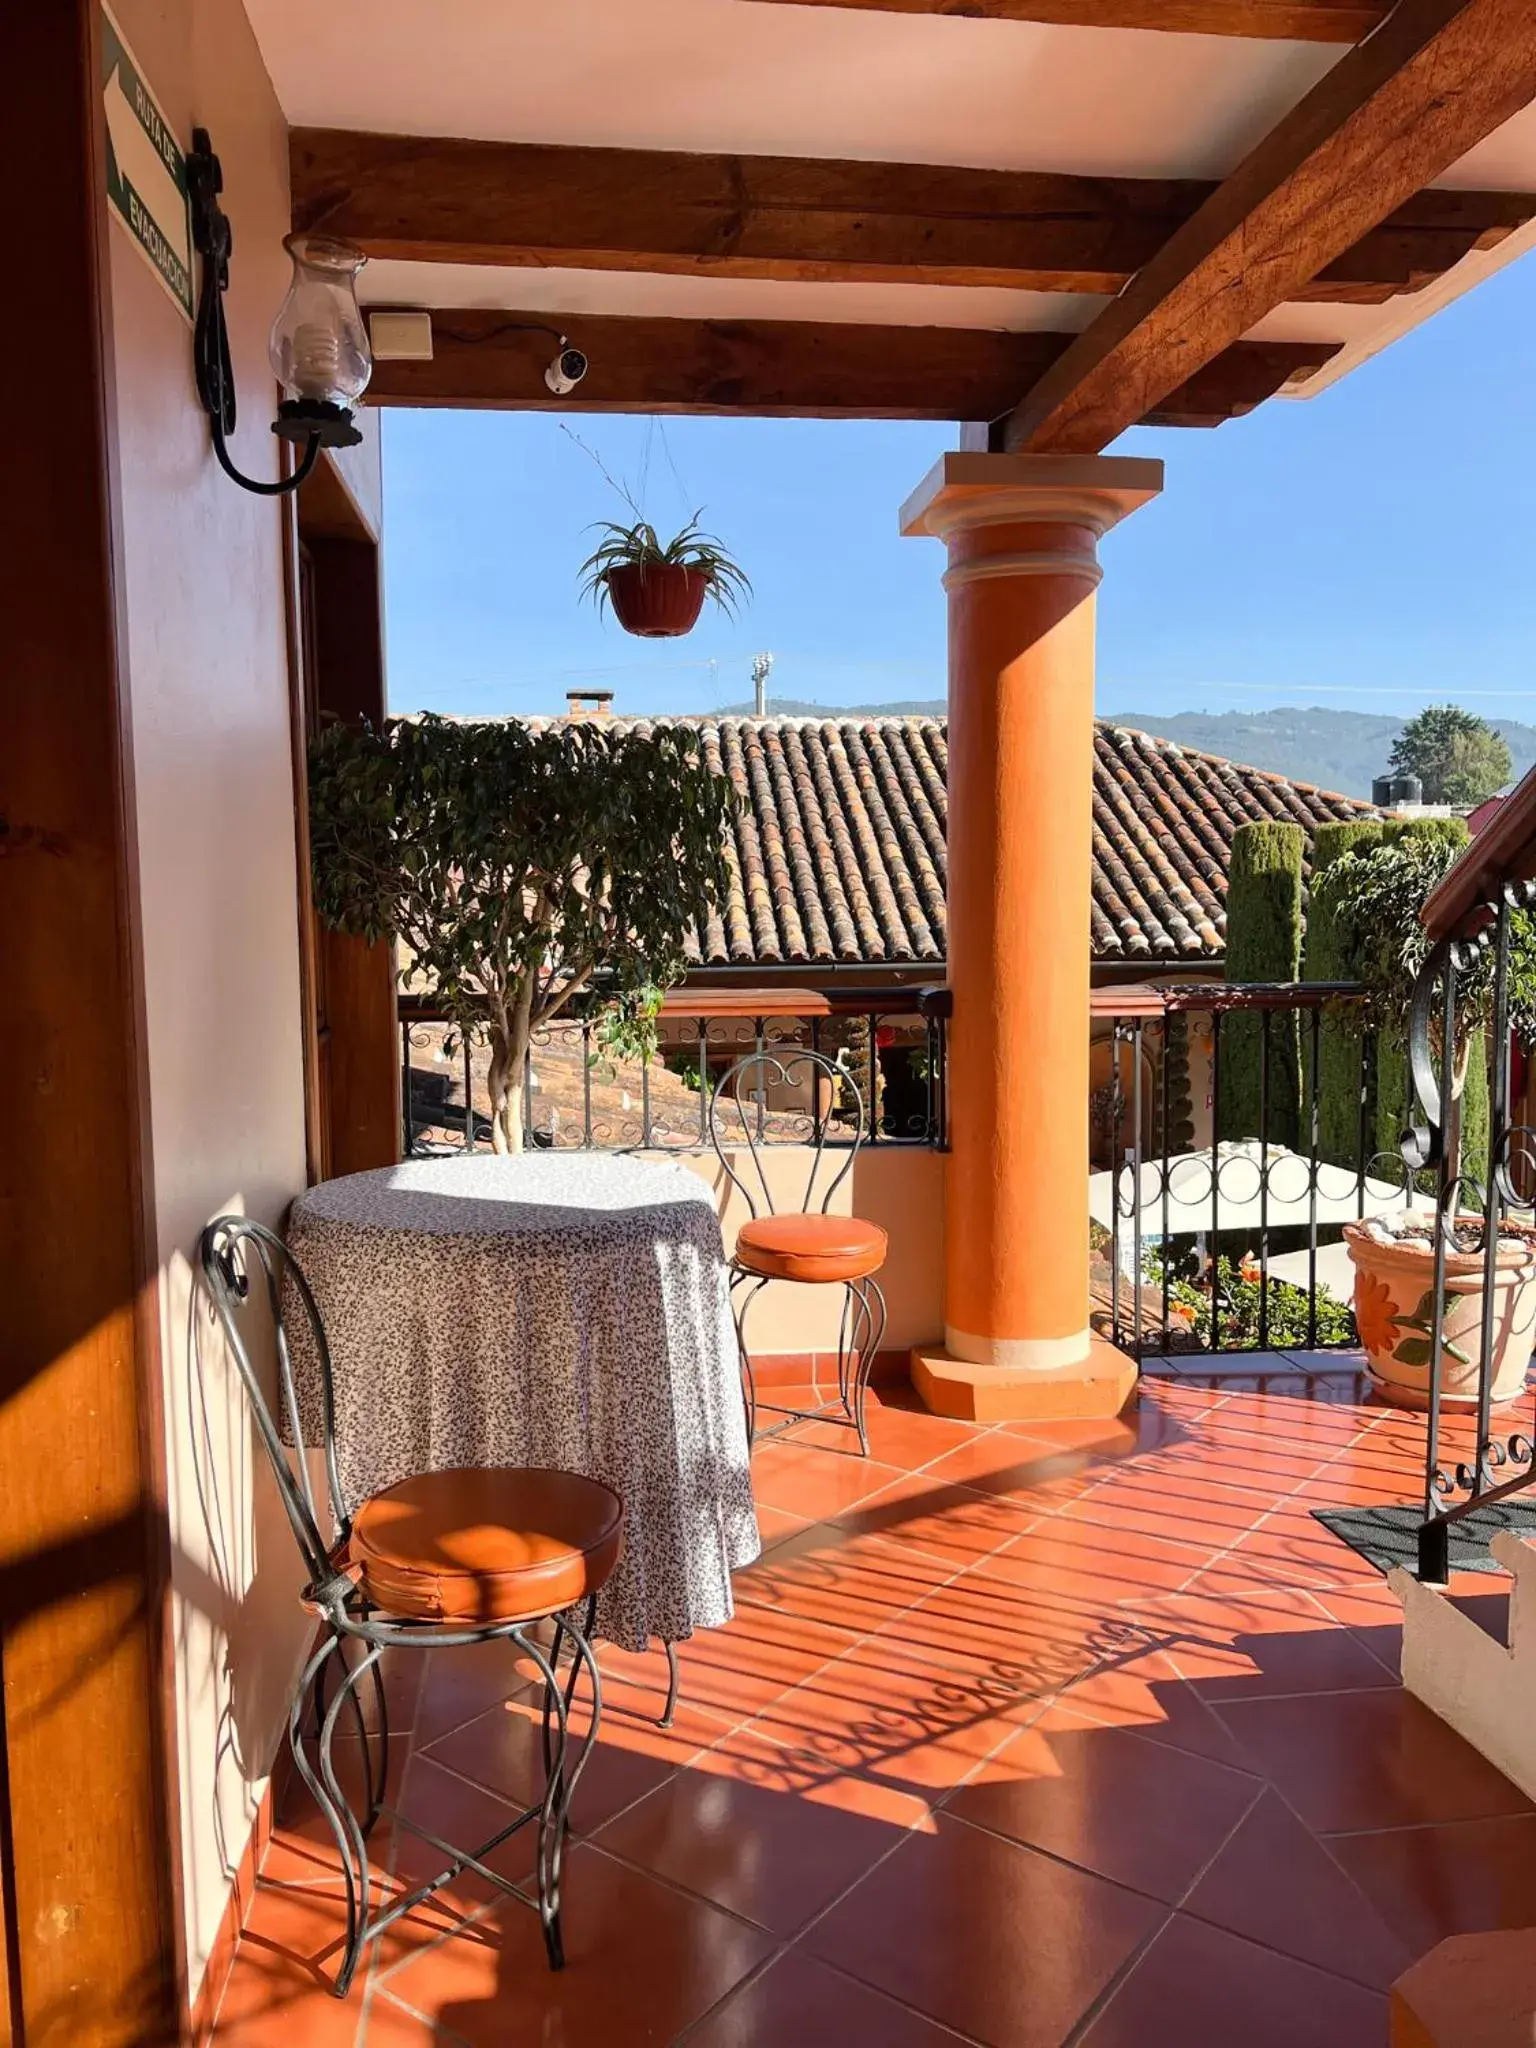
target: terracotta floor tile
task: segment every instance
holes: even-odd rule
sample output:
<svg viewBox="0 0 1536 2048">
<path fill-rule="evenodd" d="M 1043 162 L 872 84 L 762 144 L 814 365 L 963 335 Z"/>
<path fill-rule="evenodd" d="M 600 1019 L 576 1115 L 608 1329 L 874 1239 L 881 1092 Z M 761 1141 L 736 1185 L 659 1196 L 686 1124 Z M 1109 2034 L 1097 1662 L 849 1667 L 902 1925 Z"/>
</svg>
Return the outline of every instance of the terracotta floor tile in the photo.
<svg viewBox="0 0 1536 2048">
<path fill-rule="evenodd" d="M 1287 1495 L 1315 1475 L 1327 1461 L 1328 1446 L 1297 1444 L 1277 1436 L 1270 1438 L 1248 1426 L 1216 1434 L 1215 1415 L 1198 1430 L 1163 1448 L 1142 1455 L 1136 1469 L 1185 1492 L 1213 1483 L 1266 1491 L 1277 1497 Z"/>
<path fill-rule="evenodd" d="M 687 2035 L 687 2048 L 955 2048 L 956 2037 L 950 2032 L 796 1949 L 786 1952 Z"/>
<path fill-rule="evenodd" d="M 1253 1529 L 1279 1506 L 1286 1495 L 1274 1487 L 1252 1487 L 1202 1474 L 1193 1466 L 1174 1478 L 1146 1473 L 1134 1464 L 1107 1477 L 1059 1510 L 1063 1519 L 1092 1521 L 1140 1535 L 1150 1532 L 1209 1548 L 1213 1555 Z"/>
<path fill-rule="evenodd" d="M 703 2048 L 933 2048 L 957 2034 L 995 2048 L 1189 2047 L 1368 2048 L 1385 2033 L 1380 1990 L 1407 1955 L 1458 1929 L 1536 1922 L 1536 1809 L 1395 1684 L 1402 1616 L 1384 1582 L 1313 1521 L 1312 1507 L 1415 1498 L 1422 1474 L 1423 1421 L 1359 1400 L 1354 1371 L 1255 1373 L 1253 1360 L 1211 1384 L 1148 1377 L 1122 1419 L 981 1429 L 927 1416 L 906 1388 L 872 1402 L 876 1457 L 865 1462 L 821 1427 L 760 1445 L 755 1462 L 766 1555 L 736 1577 L 737 1618 L 681 1647 L 684 1692 L 675 1730 L 659 1731 L 666 1660 L 600 1646 L 608 1713 L 581 1787 L 566 1887 L 570 1969 L 547 1973 L 535 1914 L 471 1879 L 388 1935 L 370 1980 L 342 2007 L 325 1991 L 342 1924 L 335 1850 L 301 1788 L 289 1796 L 232 1980 L 219 2048 L 358 2048 L 357 2017 L 369 1999 L 365 2048 L 480 2048 L 528 2039 L 577 2048 L 684 2042 Z M 390 1660 L 397 1793 L 451 1839 L 483 1835 L 542 1783 L 531 1659 L 503 1646 Z M 507 1847 L 505 1868 L 527 1876 L 532 1832 Z M 400 1846 L 400 1869 L 425 1874 L 436 1852 Z M 338 1761 L 356 1776 L 359 1744 L 343 1736 Z"/>
<path fill-rule="evenodd" d="M 1069 1419 L 1055 1422 L 1028 1420 L 1000 1425 L 1002 1433 L 1023 1438 L 1034 1455 L 1075 1456 L 1103 1476 L 1137 1458 L 1145 1458 L 1188 1442 L 1192 1433 L 1217 1404 L 1217 1397 L 1191 1396 L 1182 1388 L 1176 1401 L 1154 1385 L 1141 1385 L 1130 1403 L 1118 1417 Z"/>
<path fill-rule="evenodd" d="M 1065 1513 L 1051 1517 L 1000 1549 L 989 1568 L 1029 1583 L 1046 1584 L 1077 1597 L 1117 1604 L 1181 1590 L 1209 1560 L 1209 1548 L 1196 1544 L 1068 1517 Z"/>
<path fill-rule="evenodd" d="M 1380 1419 L 1373 1411 L 1308 1399 L 1309 1389 L 1293 1374 L 1262 1393 L 1236 1388 L 1204 1427 L 1214 1436 L 1248 1434 L 1297 1446 L 1319 1445 L 1325 1450 L 1343 1448 L 1356 1441 Z"/>
<path fill-rule="evenodd" d="M 605 1699 L 602 1732 L 575 1788 L 571 1824 L 580 1832 L 590 1832 L 650 1790 L 726 1732 L 727 1724 L 683 1699 L 672 1731 L 660 1731 L 651 1719 L 628 1712 Z M 516 1806 L 537 1797 L 544 1783 L 539 1717 L 530 1704 L 514 1701 L 441 1738 L 423 1753 Z M 584 1713 L 574 1715 L 571 1742 L 573 1756 L 587 1725 Z"/>
<path fill-rule="evenodd" d="M 310 2048 L 352 2048 L 357 2039 L 362 2002 L 361 1988 L 340 2002 L 327 1989 L 339 1937 L 340 1909 L 320 1907 L 295 1915 L 274 1932 L 253 1911 L 229 1977 L 213 2038 L 220 2048 L 292 2048 L 301 2040 Z"/>
<path fill-rule="evenodd" d="M 1373 2048 L 1386 2040 L 1386 1998 L 1182 1915 L 1164 1929 L 1081 2038 L 1083 2048 L 1190 2048 L 1193 2043 L 1217 2048 Z"/>
<path fill-rule="evenodd" d="M 1175 1905 L 1253 1805 L 1262 1787 L 1254 1777 L 1184 1751 L 1153 1748 L 1137 1733 L 1093 1724 L 1058 1706 L 995 1752 L 982 1771 L 947 1802 L 945 1812 Z"/>
<path fill-rule="evenodd" d="M 866 1426 L 872 1459 L 907 1471 L 921 1467 L 984 1435 L 977 1425 L 916 1410 L 884 1405 L 871 1395 L 866 1404 Z M 786 1437 L 788 1442 L 812 1445 L 840 1453 L 858 1455 L 857 1434 L 833 1421 L 798 1424 Z"/>
<path fill-rule="evenodd" d="M 1331 1837 L 1328 1845 L 1415 1958 L 1451 1934 L 1536 1926 L 1536 1814 L 1524 1813 L 1506 1817 Z"/>
<path fill-rule="evenodd" d="M 345 1907 L 342 1886 L 287 1886 L 262 1880 L 257 1886 L 229 1983 L 221 2004 L 215 2038 L 220 2048 L 319 2048 L 349 2048 L 357 2038 L 371 1960 L 365 1952 L 347 1999 L 337 1999 L 331 1990 L 345 1939 Z M 449 1917 L 428 1912 L 419 1923 L 395 1936 L 392 1954 L 402 1957 L 435 1932 L 452 1924 Z M 373 1885 L 370 1892 L 376 1909 L 388 1894 L 382 1885 Z"/>
<path fill-rule="evenodd" d="M 1313 1596 L 1330 1618 L 1342 1623 L 1383 1666 L 1395 1680 L 1401 1676 L 1403 1632 L 1401 1605 L 1382 1577 L 1374 1574 L 1371 1580 L 1342 1589 L 1324 1589 Z"/>
<path fill-rule="evenodd" d="M 1326 1849 L 1308 1832 L 1273 1791 L 1265 1791 L 1183 1904 L 1184 1912 L 1378 1991 L 1385 1991 L 1417 1955 L 1387 1925 Z"/>
<path fill-rule="evenodd" d="M 988 1556 L 1038 1523 L 1042 1511 L 1036 1501 L 1019 1501 L 943 1479 L 934 1468 L 903 1476 L 877 1494 L 833 1518 L 837 1525 L 853 1534 L 882 1536 L 906 1549 L 921 1551 L 956 1572 Z"/>
<path fill-rule="evenodd" d="M 411 1758 L 393 1800 L 398 1811 L 458 1847 L 473 1850 L 515 1819 L 520 1806 L 496 1797 L 445 1767 L 425 1752 Z M 439 1873 L 446 1862 L 441 1852 L 402 1826 L 376 1846 L 377 1859 L 407 1890 Z M 536 1823 L 530 1823 L 482 1859 L 491 1869 L 516 1882 L 533 1871 L 536 1852 Z M 465 1871 L 439 1898 L 445 1910 L 465 1914 L 497 1895 L 495 1887 L 473 1873 Z"/>
<path fill-rule="evenodd" d="M 455 2038 L 438 2029 L 431 2021 L 399 2004 L 384 1990 L 374 1991 L 368 2006 L 363 2040 L 364 2048 L 459 2048 Z"/>
<path fill-rule="evenodd" d="M 279 1814 L 263 1861 L 262 1874 L 270 1880 L 287 1884 L 335 1882 L 341 1869 L 340 1853 L 329 1825 L 302 1779 L 295 1770 L 286 1784 L 279 1805 Z M 365 1773 L 360 1745 L 355 1741 L 333 1744 L 333 1759 L 339 1784 L 353 1811 L 362 1814 L 366 1807 Z M 409 1740 L 403 1735 L 390 1738 L 389 1789 L 398 1789 L 409 1752 Z M 314 1744 L 306 1744 L 306 1753 L 318 1769 Z"/>
<path fill-rule="evenodd" d="M 1219 1594 L 1193 1591 L 1149 1604 L 1141 1610 L 1142 1618 L 1159 1632 L 1174 1666 L 1209 1704 L 1391 1685 L 1389 1672 L 1348 1629 L 1338 1626 L 1307 1590 L 1255 1586 L 1250 1590 L 1239 1585 Z"/>
<path fill-rule="evenodd" d="M 1129 1642 L 1120 1653 L 1106 1656 L 1101 1663 L 1060 1693 L 1059 1703 L 1087 1719 L 1109 1727 L 1128 1728 L 1149 1740 L 1239 1769 L 1251 1769 L 1231 1733 L 1163 1651 L 1143 1652 Z"/>
<path fill-rule="evenodd" d="M 993 1680 L 977 1661 L 941 1660 L 912 1648 L 898 1635 L 872 1637 L 781 1698 L 744 1732 L 784 1745 L 828 1774 L 864 1780 L 926 1800 L 936 1799 L 959 1784 L 1039 1707 L 1009 1680 Z"/>
<path fill-rule="evenodd" d="M 1057 2048 L 1073 2025 L 1163 1917 L 1164 1908 L 1127 1890 L 940 1814 L 933 1832 L 913 1834 L 804 1936 L 802 1946 L 935 2019 L 995 2048 Z"/>
<path fill-rule="evenodd" d="M 1299 1368 L 1315 1374 L 1347 1376 L 1358 1382 L 1365 1379 L 1365 1354 L 1359 1346 L 1325 1347 L 1311 1350 L 1298 1346 L 1284 1347 L 1283 1355 Z"/>
<path fill-rule="evenodd" d="M 1286 1698 L 1220 1701 L 1218 1711 L 1256 1767 L 1266 1774 L 1307 1825 L 1321 1832 L 1369 1830 L 1533 1812 L 1531 1804 L 1500 1773 L 1427 1708 L 1400 1688 L 1386 1687 Z"/>
<path fill-rule="evenodd" d="M 794 1764 L 778 1746 L 744 1733 L 697 1759 L 601 1831 L 599 1846 L 785 1938 L 793 1935 L 861 1876 L 904 1835 L 906 1828 L 838 1804 L 836 1781 L 801 1790 L 793 1787 Z"/>
<path fill-rule="evenodd" d="M 810 1525 L 809 1517 L 770 1507 L 766 1502 L 758 1501 L 755 1506 L 763 1552 L 767 1551 L 786 1537 Z"/>
<path fill-rule="evenodd" d="M 878 1461 L 797 1444 L 783 1439 L 759 1444 L 752 1459 L 754 1495 L 764 1503 L 820 1520 L 857 1505 L 902 1476 L 899 1468 Z"/>
<path fill-rule="evenodd" d="M 547 1969 L 537 1916 L 510 1901 L 488 1909 L 479 1945 L 451 1941 L 409 1959 L 383 1979 L 388 1992 L 475 2048 L 503 2048 L 526 2041 L 564 2044 L 562 2048 L 641 2048 L 675 2040 L 772 1952 L 772 1940 L 719 1910 L 582 1844 L 573 1851 L 565 1872 L 563 1912 L 567 1968 L 556 1975 Z"/>
<path fill-rule="evenodd" d="M 385 1651 L 377 1669 L 383 1676 L 387 1725 L 392 1735 L 409 1735 L 413 1730 L 416 1711 L 430 1653 L 404 1648 L 392 1648 Z M 378 1703 L 374 1677 L 371 1673 L 357 1688 L 365 1725 L 373 1733 L 379 1726 Z M 357 1739 L 356 1721 L 348 1709 L 336 1728 L 337 1741 Z M 358 1662 L 357 1650 L 352 1650 L 349 1661 Z M 328 1684 L 328 1692 L 335 1686 L 333 1678 Z"/>
<path fill-rule="evenodd" d="M 743 1603 L 726 1628 L 699 1631 L 678 1649 L 683 1696 L 697 1706 L 733 1722 L 749 1719 L 851 1645 L 864 1632 L 856 1615 L 845 1629 L 792 1610 Z"/>
<path fill-rule="evenodd" d="M 1032 1507 L 1042 1515 L 1101 1482 L 1106 1470 L 1090 1452 L 1071 1448 L 1059 1448 L 1007 1431 L 995 1430 L 959 1445 L 929 1464 L 924 1475 L 932 1481 L 958 1484 L 988 1494 L 1007 1496 L 1021 1509 Z"/>
<path fill-rule="evenodd" d="M 916 1606 L 881 1630 L 877 1638 L 957 1672 L 966 1672 L 996 1693 L 1043 1700 L 1106 1663 L 1145 1653 L 1154 1637 L 1093 1587 L 1087 1596 L 1055 1579 L 1026 1573 L 1018 1560 L 997 1560 L 982 1564 L 926 1595 Z"/>
<path fill-rule="evenodd" d="M 1284 1503 L 1255 1528 L 1242 1534 L 1193 1581 L 1189 1590 L 1219 1595 L 1249 1587 L 1295 1587 L 1317 1591 L 1366 1584 L 1380 1576 L 1373 1567 L 1312 1515 L 1307 1506 Z"/>
<path fill-rule="evenodd" d="M 486 1710 L 527 1687 L 528 1678 L 517 1646 L 503 1640 L 459 1649 L 444 1649 L 420 1653 L 425 1668 L 417 1710 L 415 1736 L 422 1744 L 483 1714 Z"/>
<path fill-rule="evenodd" d="M 740 1609 L 768 1607 L 800 1615 L 860 1636 L 873 1632 L 954 1574 L 961 1565 L 896 1537 L 866 1536 L 837 1524 L 817 1523 L 776 1545 L 772 1553 L 735 1579 L 734 1590 Z"/>
</svg>

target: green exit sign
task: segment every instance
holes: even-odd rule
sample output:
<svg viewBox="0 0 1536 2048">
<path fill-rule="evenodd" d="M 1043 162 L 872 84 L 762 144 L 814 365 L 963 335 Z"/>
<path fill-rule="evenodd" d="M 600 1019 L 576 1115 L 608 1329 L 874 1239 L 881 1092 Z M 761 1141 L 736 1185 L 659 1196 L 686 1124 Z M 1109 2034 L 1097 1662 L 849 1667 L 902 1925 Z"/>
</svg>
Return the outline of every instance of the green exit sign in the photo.
<svg viewBox="0 0 1536 2048">
<path fill-rule="evenodd" d="M 109 204 L 188 321 L 193 318 L 191 220 L 185 156 L 109 11 L 102 7 L 102 83 L 107 139 L 107 193 Z"/>
</svg>

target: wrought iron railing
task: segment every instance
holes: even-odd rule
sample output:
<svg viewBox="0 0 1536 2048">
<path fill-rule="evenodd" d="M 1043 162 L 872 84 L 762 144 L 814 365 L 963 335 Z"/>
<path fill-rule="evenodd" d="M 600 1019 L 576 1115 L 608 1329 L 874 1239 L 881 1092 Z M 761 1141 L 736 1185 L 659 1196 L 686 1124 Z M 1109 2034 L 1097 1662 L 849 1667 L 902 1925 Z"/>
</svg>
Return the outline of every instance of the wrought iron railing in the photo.
<svg viewBox="0 0 1536 2048">
<path fill-rule="evenodd" d="M 1433 945 L 1416 987 L 1409 1037 L 1418 1120 L 1402 1141 L 1405 1161 L 1433 1184 L 1433 1259 L 1428 1319 L 1428 1393 L 1423 1520 L 1418 1539 L 1418 1576 L 1429 1584 L 1446 1582 L 1455 1524 L 1536 1484 L 1536 1431 L 1526 1373 L 1531 1355 L 1533 1283 L 1500 1282 L 1500 1257 L 1528 1260 L 1536 1216 L 1536 1142 L 1528 1077 L 1523 1098 L 1515 1094 L 1512 973 L 1518 948 L 1524 973 L 1532 972 L 1530 914 L 1536 907 L 1536 780 L 1533 770 L 1453 867 L 1426 904 L 1422 919 Z M 1488 1013 L 1489 1121 L 1486 1145 L 1472 1158 L 1462 1140 L 1455 1076 L 1470 990 L 1480 985 L 1478 1007 Z M 1467 1346 L 1447 1342 L 1448 1263 L 1480 1259 L 1481 1317 L 1475 1333 L 1478 1351 L 1469 1374 Z M 1508 1388 L 1497 1385 L 1503 1366 Z"/>
<path fill-rule="evenodd" d="M 588 1150 L 707 1150 L 709 1087 L 745 1052 L 802 1049 L 825 1053 L 845 1071 L 867 1105 L 867 1145 L 941 1148 L 945 1145 L 948 989 L 727 988 L 674 989 L 662 1006 L 658 1055 L 648 1063 L 609 1056 L 596 1009 L 559 1018 L 535 1031 L 523 1075 L 523 1138 L 528 1148 Z M 416 1155 L 487 1149 L 492 1141 L 484 1032 L 460 1033 L 431 1000 L 405 995 L 399 1001 L 403 1152 Z M 846 1105 L 825 1088 L 758 1103 L 757 1142 L 769 1145 L 849 1143 L 852 1138 L 852 1088 Z"/>
<path fill-rule="evenodd" d="M 1413 1179 L 1378 1125 L 1378 1103 L 1394 1089 L 1406 1100 L 1406 1047 L 1382 1044 L 1365 1028 L 1357 986 L 1316 982 L 1267 985 L 1186 984 L 1098 991 L 1094 1002 L 1099 1062 L 1107 1070 L 1093 1102 L 1098 1170 L 1091 1179 L 1096 1315 L 1113 1341 L 1137 1357 L 1326 1350 L 1356 1342 L 1343 1224 L 1409 1204 Z"/>
</svg>

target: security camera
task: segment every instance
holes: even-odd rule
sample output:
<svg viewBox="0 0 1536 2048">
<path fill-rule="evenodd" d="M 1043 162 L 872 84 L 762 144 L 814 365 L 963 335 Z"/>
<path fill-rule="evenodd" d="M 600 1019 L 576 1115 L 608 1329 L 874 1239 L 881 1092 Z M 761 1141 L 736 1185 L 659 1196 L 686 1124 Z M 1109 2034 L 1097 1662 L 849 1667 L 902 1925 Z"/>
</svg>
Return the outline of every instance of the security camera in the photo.
<svg viewBox="0 0 1536 2048">
<path fill-rule="evenodd" d="M 588 358 L 580 349 L 570 346 L 562 335 L 558 355 L 544 372 L 545 382 L 552 393 L 558 396 L 568 395 L 585 376 L 588 369 Z"/>
</svg>

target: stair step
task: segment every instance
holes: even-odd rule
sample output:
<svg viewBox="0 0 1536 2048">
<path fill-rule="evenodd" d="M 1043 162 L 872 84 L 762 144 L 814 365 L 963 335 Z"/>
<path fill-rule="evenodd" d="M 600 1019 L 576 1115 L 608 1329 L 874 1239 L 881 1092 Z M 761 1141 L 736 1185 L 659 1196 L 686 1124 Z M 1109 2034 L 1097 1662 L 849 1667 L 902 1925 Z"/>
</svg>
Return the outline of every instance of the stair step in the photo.
<svg viewBox="0 0 1536 2048">
<path fill-rule="evenodd" d="M 1510 1590 L 1507 1583 L 1498 1592 L 1447 1595 L 1449 1602 L 1503 1648 L 1509 1648 Z"/>
</svg>

